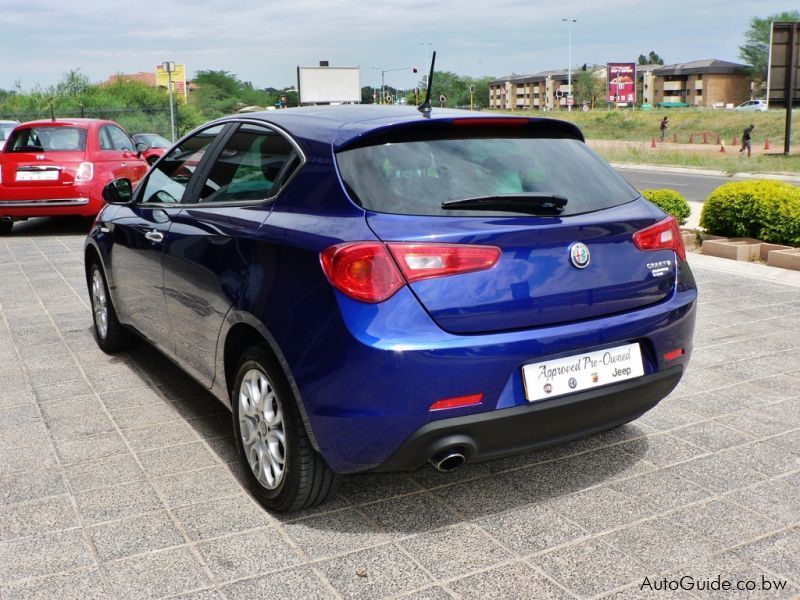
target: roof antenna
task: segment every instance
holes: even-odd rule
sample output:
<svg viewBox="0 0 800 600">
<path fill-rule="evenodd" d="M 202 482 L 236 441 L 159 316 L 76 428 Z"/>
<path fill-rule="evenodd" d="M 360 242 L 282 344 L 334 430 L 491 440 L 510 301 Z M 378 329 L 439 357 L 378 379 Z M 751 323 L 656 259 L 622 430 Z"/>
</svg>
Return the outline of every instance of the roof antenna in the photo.
<svg viewBox="0 0 800 600">
<path fill-rule="evenodd" d="M 54 105 L 52 100 L 51 99 L 50 106 L 51 118 L 52 122 L 55 122 L 56 120 L 54 112 Z"/>
<path fill-rule="evenodd" d="M 429 116 L 432 110 L 430 98 L 431 94 L 432 85 L 432 81 L 436 56 L 436 51 L 433 51 L 429 74 L 427 84 L 427 89 L 425 99 L 423 103 L 417 109 L 426 116 Z"/>
</svg>

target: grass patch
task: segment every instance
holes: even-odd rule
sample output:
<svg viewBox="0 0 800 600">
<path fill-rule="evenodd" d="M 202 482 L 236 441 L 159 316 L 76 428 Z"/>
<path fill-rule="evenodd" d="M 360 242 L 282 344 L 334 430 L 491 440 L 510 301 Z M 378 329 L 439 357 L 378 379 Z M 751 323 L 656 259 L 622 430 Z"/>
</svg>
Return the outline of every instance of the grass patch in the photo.
<svg viewBox="0 0 800 600">
<path fill-rule="evenodd" d="M 524 114 L 528 116 L 544 116 L 573 122 L 581 128 L 587 140 L 616 140 L 649 142 L 653 136 L 660 138 L 659 124 L 664 115 L 668 116 L 670 121 L 669 139 L 677 134 L 679 143 L 687 143 L 690 135 L 694 134 L 694 143 L 702 142 L 702 132 L 709 133 L 709 143 L 714 143 L 718 133 L 730 145 L 735 134 L 740 141 L 744 128 L 751 124 L 755 125 L 753 136 L 753 146 L 763 146 L 765 137 L 769 137 L 771 148 L 782 149 L 785 130 L 785 111 L 773 110 L 762 113 L 747 113 L 727 110 L 689 109 L 643 110 L 599 110 L 587 112 L 575 111 L 571 112 L 563 111 L 544 112 L 538 111 L 515 111 L 514 114 Z M 794 148 L 800 147 L 800 127 L 794 126 L 791 142 Z"/>
</svg>

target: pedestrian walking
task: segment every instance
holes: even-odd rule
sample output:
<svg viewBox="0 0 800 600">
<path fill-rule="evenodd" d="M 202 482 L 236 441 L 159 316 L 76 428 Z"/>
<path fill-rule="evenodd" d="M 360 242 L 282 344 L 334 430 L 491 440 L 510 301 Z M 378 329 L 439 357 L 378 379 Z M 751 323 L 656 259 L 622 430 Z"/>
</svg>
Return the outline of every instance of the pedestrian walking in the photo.
<svg viewBox="0 0 800 600">
<path fill-rule="evenodd" d="M 742 153 L 746 148 L 748 159 L 751 155 L 751 135 L 755 125 L 751 124 L 750 123 L 749 127 L 745 128 L 742 136 L 742 146 L 739 152 L 741 158 Z"/>
<path fill-rule="evenodd" d="M 668 131 L 669 127 L 669 120 L 667 116 L 664 116 L 660 124 L 660 137 L 661 141 L 664 141 Z"/>
</svg>

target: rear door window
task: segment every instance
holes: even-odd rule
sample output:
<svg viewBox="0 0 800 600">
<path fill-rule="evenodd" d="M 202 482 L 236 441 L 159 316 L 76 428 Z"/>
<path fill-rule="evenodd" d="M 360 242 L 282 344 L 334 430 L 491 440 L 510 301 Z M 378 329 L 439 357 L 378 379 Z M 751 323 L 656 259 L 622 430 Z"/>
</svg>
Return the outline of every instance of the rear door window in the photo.
<svg viewBox="0 0 800 600">
<path fill-rule="evenodd" d="M 215 160 L 203 185 L 197 201 L 201 203 L 244 202 L 254 202 L 263 201 L 275 195 L 283 182 L 287 180 L 291 170 L 299 163 L 297 150 L 287 138 L 275 131 L 268 128 L 244 123 L 228 140 Z"/>
<path fill-rule="evenodd" d="M 452 200 L 526 194 L 559 195 L 569 200 L 561 216 L 595 211 L 630 202 L 638 197 L 639 193 L 581 141 L 563 138 L 482 136 L 460 137 L 453 139 L 438 139 L 404 140 L 354 148 L 337 153 L 337 161 L 342 177 L 354 201 L 370 211 L 399 214 L 482 217 L 494 212 L 490 210 L 473 211 L 444 209 L 441 204 Z M 509 212 L 495 212 L 505 216 Z"/>
</svg>

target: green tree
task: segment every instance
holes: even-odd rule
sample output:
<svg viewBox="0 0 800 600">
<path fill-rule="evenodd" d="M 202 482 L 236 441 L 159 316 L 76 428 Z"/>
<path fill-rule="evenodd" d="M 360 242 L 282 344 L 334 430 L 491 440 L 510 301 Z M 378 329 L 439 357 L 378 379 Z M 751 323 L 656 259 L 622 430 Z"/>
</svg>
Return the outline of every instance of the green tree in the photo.
<svg viewBox="0 0 800 600">
<path fill-rule="evenodd" d="M 664 61 L 655 51 L 651 50 L 648 55 L 640 54 L 637 60 L 637 64 L 640 65 L 656 64 L 663 65 Z"/>
<path fill-rule="evenodd" d="M 264 90 L 255 88 L 252 83 L 239 80 L 235 74 L 224 70 L 202 70 L 197 72 L 193 81 L 197 88 L 190 96 L 190 103 L 207 119 L 216 118 L 223 115 L 232 113 L 246 106 L 257 106 L 264 107 L 272 105 L 277 101 L 281 92 L 277 94 L 271 94 Z"/>
<path fill-rule="evenodd" d="M 474 104 L 476 108 L 488 106 L 489 96 L 489 83 L 494 77 L 488 76 L 477 78 L 462 76 L 448 71 L 436 71 L 434 74 L 431 95 L 431 102 L 434 107 L 439 105 L 439 98 L 442 94 L 446 96 L 446 107 L 470 107 L 470 85 L 474 86 Z M 418 84 L 420 91 L 420 103 L 424 100 L 426 87 L 421 80 Z M 414 90 L 410 90 L 407 96 L 409 104 L 414 102 Z"/>
<path fill-rule="evenodd" d="M 776 14 L 763 18 L 754 17 L 750 23 L 750 27 L 745 34 L 745 44 L 739 47 L 739 57 L 751 66 L 751 73 L 754 78 L 764 82 L 767 77 L 769 50 L 769 44 L 772 22 L 795 22 L 800 21 L 800 12 L 795 10 Z"/>
<path fill-rule="evenodd" d="M 575 94 L 576 104 L 580 104 L 584 102 L 589 102 L 594 107 L 599 99 L 601 102 L 605 95 L 605 81 L 595 76 L 593 72 L 597 70 L 596 66 L 583 71 L 579 71 L 575 77 Z"/>
</svg>

